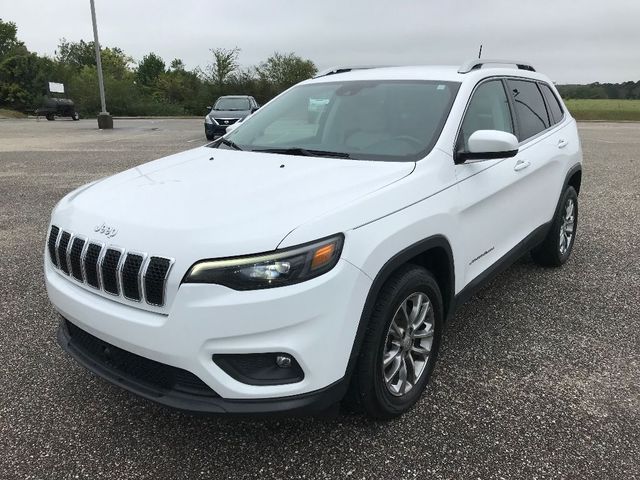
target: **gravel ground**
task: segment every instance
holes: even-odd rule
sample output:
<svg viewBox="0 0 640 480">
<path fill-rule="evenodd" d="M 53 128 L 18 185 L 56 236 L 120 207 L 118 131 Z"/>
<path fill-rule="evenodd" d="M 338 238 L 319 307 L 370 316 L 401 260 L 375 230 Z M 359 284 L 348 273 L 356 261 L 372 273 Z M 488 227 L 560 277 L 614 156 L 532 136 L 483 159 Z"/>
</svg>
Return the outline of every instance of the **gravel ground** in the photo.
<svg viewBox="0 0 640 480">
<path fill-rule="evenodd" d="M 581 196 L 580 228 L 572 258 L 562 270 L 542 270 L 525 257 L 467 303 L 449 325 L 430 387 L 415 409 L 402 419 L 377 424 L 359 416 L 278 419 L 242 419 L 188 416 L 141 400 L 91 375 L 63 353 L 54 340 L 58 319 L 47 301 L 41 268 L 44 237 L 50 211 L 59 198 L 76 186 L 152 159 L 205 143 L 200 120 L 117 120 L 114 132 L 95 131 L 95 121 L 0 120 L 0 327 L 3 331 L 0 344 L 0 479 L 259 478 L 497 478 L 640 478 L 640 248 L 638 224 L 640 217 L 640 124 L 580 124 L 585 157 L 585 175 Z"/>
</svg>

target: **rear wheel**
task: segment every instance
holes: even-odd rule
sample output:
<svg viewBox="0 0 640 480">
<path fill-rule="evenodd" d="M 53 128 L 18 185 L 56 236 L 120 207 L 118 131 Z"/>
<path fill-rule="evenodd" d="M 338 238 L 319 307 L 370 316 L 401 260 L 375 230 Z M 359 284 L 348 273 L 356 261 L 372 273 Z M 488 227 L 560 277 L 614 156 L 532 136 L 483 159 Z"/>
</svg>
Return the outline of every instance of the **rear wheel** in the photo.
<svg viewBox="0 0 640 480">
<path fill-rule="evenodd" d="M 54 121 L 55 119 L 54 115 L 52 114 L 47 114 L 46 117 L 47 120 L 50 121 Z"/>
<path fill-rule="evenodd" d="M 575 240 L 578 218 L 578 198 L 575 189 L 570 185 L 563 194 L 560 204 L 561 206 L 555 217 L 548 233 L 544 241 L 531 252 L 533 259 L 540 265 L 550 267 L 558 267 L 564 264 L 568 259 L 571 253 Z"/>
<path fill-rule="evenodd" d="M 394 274 L 383 287 L 379 295 L 371 317 L 351 386 L 351 398 L 370 416 L 380 419 L 389 419 L 400 415 L 410 409 L 419 399 L 429 380 L 438 352 L 443 319 L 442 299 L 438 285 L 433 276 L 423 268 L 413 265 L 407 265 Z"/>
<path fill-rule="evenodd" d="M 72 119 L 73 121 L 77 121 L 81 118 L 80 117 L 78 112 L 74 112 L 74 114 L 72 115 Z"/>
</svg>

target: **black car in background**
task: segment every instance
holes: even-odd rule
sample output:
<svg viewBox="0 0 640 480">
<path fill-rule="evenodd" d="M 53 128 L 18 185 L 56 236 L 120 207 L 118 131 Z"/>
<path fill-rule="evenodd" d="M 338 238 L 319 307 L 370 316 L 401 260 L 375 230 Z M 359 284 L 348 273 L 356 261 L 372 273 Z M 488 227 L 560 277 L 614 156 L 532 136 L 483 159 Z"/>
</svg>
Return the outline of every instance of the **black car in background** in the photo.
<svg viewBox="0 0 640 480">
<path fill-rule="evenodd" d="M 47 120 L 54 121 L 56 116 L 61 117 L 70 117 L 75 121 L 79 120 L 80 116 L 76 110 L 74 102 L 70 99 L 64 98 L 45 98 L 41 107 L 36 110 L 35 112 L 37 116 L 45 116 Z"/>
<path fill-rule="evenodd" d="M 205 135 L 208 140 L 213 140 L 215 137 L 224 135 L 228 126 L 242 120 L 249 115 L 257 110 L 259 106 L 253 96 L 237 95 L 231 96 L 223 96 L 218 98 L 213 107 L 207 107 L 210 111 L 205 118 Z"/>
</svg>

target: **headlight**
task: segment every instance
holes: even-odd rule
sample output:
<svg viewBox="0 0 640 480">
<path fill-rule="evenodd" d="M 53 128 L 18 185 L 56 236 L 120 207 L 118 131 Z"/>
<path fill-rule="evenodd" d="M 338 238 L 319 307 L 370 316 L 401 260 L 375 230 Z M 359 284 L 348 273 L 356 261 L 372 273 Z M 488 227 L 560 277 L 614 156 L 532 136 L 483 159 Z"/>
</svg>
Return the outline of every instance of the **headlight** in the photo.
<svg viewBox="0 0 640 480">
<path fill-rule="evenodd" d="M 210 124 L 217 124 L 217 123 L 211 116 L 207 115 L 206 117 L 205 115 L 205 123 Z"/>
<path fill-rule="evenodd" d="M 332 269 L 339 260 L 344 239 L 344 235 L 340 234 L 335 236 L 317 241 L 312 243 L 269 253 L 215 260 L 204 260 L 193 265 L 184 277 L 183 283 L 210 283 L 223 285 L 236 290 L 248 290 L 269 288 L 293 284 L 305 281 L 323 274 Z"/>
</svg>

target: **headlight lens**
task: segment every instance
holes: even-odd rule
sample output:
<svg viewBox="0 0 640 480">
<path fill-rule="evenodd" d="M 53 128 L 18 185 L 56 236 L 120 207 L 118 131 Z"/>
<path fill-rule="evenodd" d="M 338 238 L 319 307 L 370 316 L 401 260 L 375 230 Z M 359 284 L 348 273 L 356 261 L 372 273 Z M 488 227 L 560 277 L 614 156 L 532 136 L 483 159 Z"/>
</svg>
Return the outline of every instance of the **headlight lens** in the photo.
<svg viewBox="0 0 640 480">
<path fill-rule="evenodd" d="M 205 123 L 210 124 L 218 124 L 214 120 L 210 115 L 206 115 L 208 116 L 205 116 Z"/>
<path fill-rule="evenodd" d="M 236 290 L 248 290 L 270 288 L 298 283 L 302 282 L 326 273 L 336 265 L 339 259 L 344 239 L 344 235 L 340 234 L 319 241 L 270 253 L 216 260 L 206 260 L 198 262 L 192 266 L 185 276 L 183 283 L 210 283 L 223 285 Z"/>
</svg>

